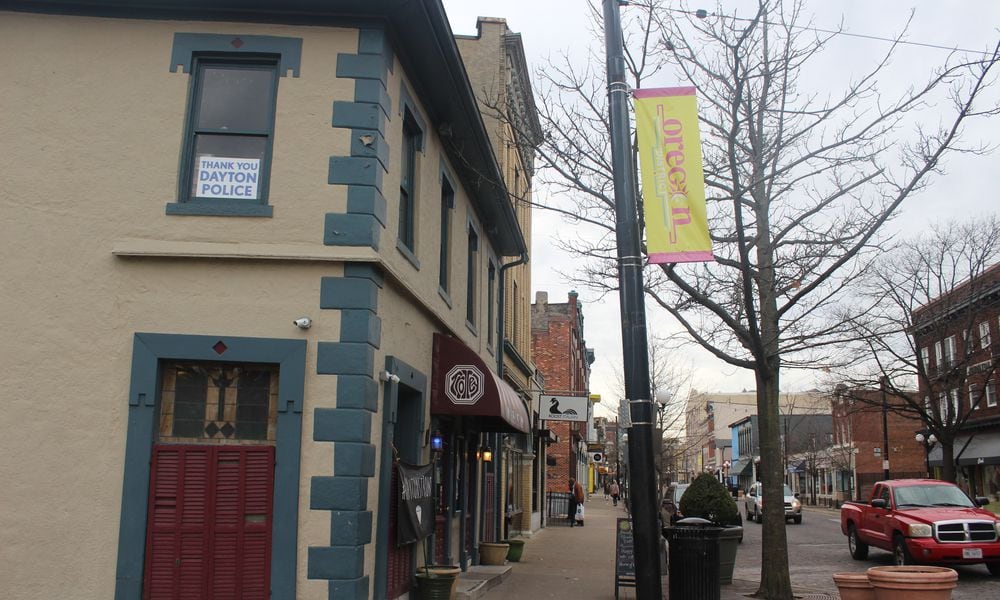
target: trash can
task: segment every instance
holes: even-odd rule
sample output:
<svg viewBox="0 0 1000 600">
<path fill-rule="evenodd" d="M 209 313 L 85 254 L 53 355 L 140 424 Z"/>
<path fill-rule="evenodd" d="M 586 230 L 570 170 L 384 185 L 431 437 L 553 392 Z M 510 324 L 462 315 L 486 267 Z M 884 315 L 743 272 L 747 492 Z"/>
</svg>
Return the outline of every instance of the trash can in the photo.
<svg viewBox="0 0 1000 600">
<path fill-rule="evenodd" d="M 715 526 L 705 519 L 692 517 L 679 520 L 675 526 L 662 528 L 669 545 L 668 560 L 669 598 L 674 599 L 699 600 L 720 600 L 721 591 L 720 574 L 719 536 L 724 528 Z"/>
</svg>

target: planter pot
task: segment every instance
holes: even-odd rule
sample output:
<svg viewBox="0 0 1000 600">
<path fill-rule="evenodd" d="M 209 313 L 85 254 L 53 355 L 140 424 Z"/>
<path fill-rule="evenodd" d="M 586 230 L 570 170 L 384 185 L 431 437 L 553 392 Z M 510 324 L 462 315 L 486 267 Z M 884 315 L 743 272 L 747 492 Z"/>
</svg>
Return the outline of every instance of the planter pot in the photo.
<svg viewBox="0 0 1000 600">
<path fill-rule="evenodd" d="M 480 563 L 484 565 L 503 565 L 510 547 L 508 543 L 500 543 L 480 542 L 479 549 Z"/>
<path fill-rule="evenodd" d="M 895 566 L 873 567 L 867 570 L 868 579 L 875 591 L 876 600 L 949 600 L 957 583 L 957 572 L 950 568 L 942 567 L 913 565 L 915 566 Z"/>
<path fill-rule="evenodd" d="M 509 545 L 509 549 L 505 559 L 511 562 L 519 562 L 523 554 L 525 544 L 525 540 L 519 539 L 505 540 Z"/>
<path fill-rule="evenodd" d="M 728 527 L 723 529 L 719 536 L 719 569 L 720 583 L 724 585 L 732 584 L 733 573 L 734 571 L 739 540 L 743 537 L 743 527 Z"/>
<path fill-rule="evenodd" d="M 833 579 L 838 588 L 841 600 L 876 600 L 875 591 L 869 581 L 867 573 L 837 573 L 833 575 Z"/>
<path fill-rule="evenodd" d="M 454 600 L 457 586 L 457 574 L 442 571 L 448 570 L 447 566 L 439 570 L 432 566 L 419 569 L 416 575 L 417 583 L 417 600 Z M 454 570 L 460 572 L 457 566 Z"/>
</svg>

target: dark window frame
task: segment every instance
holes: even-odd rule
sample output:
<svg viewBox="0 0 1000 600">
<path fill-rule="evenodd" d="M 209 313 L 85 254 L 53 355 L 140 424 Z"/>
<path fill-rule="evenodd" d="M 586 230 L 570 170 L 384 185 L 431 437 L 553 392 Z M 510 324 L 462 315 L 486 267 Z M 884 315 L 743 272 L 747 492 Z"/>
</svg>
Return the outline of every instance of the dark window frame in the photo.
<svg viewBox="0 0 1000 600">
<path fill-rule="evenodd" d="M 488 263 L 487 280 L 487 347 L 491 354 L 494 350 L 494 343 L 498 335 L 496 324 L 497 276 L 497 268 L 495 260 L 491 257 Z"/>
<path fill-rule="evenodd" d="M 267 143 L 266 164 L 262 164 L 258 183 L 261 191 L 260 197 L 253 200 L 212 199 L 199 201 L 190 201 L 191 154 L 193 150 L 192 123 L 191 118 L 196 99 L 194 87 L 197 75 L 190 77 L 188 100 L 185 114 L 184 133 L 176 199 L 166 204 L 166 215 L 190 215 L 271 217 L 274 212 L 268 203 L 270 172 L 270 154 L 273 141 L 278 79 L 288 76 L 300 77 L 302 39 L 291 37 L 228 34 L 194 33 L 175 33 L 171 53 L 169 71 L 196 74 L 198 62 L 214 60 L 246 63 L 262 61 L 275 64 L 277 76 L 274 80 L 273 103 L 269 139 Z"/>
<path fill-rule="evenodd" d="M 455 189 L 450 178 L 442 169 L 441 178 L 440 234 L 439 257 L 439 290 L 446 299 L 450 299 L 450 285 L 451 271 L 450 267 L 451 257 L 451 213 L 455 205 Z"/>
<path fill-rule="evenodd" d="M 479 246 L 479 232 L 470 218 L 467 227 L 467 278 L 466 301 L 466 324 L 469 329 L 478 335 L 476 318 L 477 312 L 478 288 L 475 282 L 478 276 Z"/>
</svg>

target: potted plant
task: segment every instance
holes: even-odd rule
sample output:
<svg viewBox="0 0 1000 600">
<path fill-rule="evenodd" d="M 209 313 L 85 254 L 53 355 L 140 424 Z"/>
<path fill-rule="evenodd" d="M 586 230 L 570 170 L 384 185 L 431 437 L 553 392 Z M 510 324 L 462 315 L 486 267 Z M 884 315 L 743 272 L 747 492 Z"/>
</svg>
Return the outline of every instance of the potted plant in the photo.
<svg viewBox="0 0 1000 600">
<path fill-rule="evenodd" d="M 510 546 L 508 543 L 479 542 L 479 553 L 480 563 L 484 565 L 503 565 L 506 559 Z"/>
<path fill-rule="evenodd" d="M 453 600 L 456 594 L 458 577 L 461 571 L 460 567 L 447 565 L 429 565 L 419 568 L 416 574 L 417 584 L 417 600 Z"/>
<path fill-rule="evenodd" d="M 509 539 L 502 542 L 510 544 L 506 559 L 511 562 L 519 562 L 522 556 L 525 543 L 525 540 L 521 539 Z"/>
<path fill-rule="evenodd" d="M 720 558 L 720 584 L 731 584 L 735 563 L 737 548 L 743 537 L 742 519 L 735 501 L 725 486 L 711 474 L 703 473 L 695 479 L 681 497 L 679 509 L 685 518 L 694 517 L 705 519 L 716 525 L 724 528 L 719 538 L 720 542 L 719 554 Z"/>
<path fill-rule="evenodd" d="M 916 565 L 888 566 L 872 567 L 867 570 L 868 579 L 873 588 L 876 600 L 947 600 L 951 598 L 953 589 L 957 586 L 958 575 L 956 571 L 947 567 Z"/>
<path fill-rule="evenodd" d="M 876 600 L 875 592 L 868 578 L 867 573 L 834 573 L 833 579 L 837 587 L 841 600 Z"/>
</svg>

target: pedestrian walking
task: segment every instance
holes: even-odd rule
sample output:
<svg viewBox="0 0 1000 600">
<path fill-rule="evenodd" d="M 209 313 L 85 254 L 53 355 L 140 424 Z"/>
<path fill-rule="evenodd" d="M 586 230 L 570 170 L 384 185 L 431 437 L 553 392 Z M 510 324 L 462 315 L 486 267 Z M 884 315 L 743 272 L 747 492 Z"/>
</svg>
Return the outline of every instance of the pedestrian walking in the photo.
<svg viewBox="0 0 1000 600">
<path fill-rule="evenodd" d="M 568 516 L 571 528 L 576 525 L 584 526 L 583 515 L 583 506 L 585 499 L 584 491 L 582 485 L 573 478 L 569 478 L 569 488 L 570 494 Z"/>
<path fill-rule="evenodd" d="M 610 488 L 610 492 L 614 507 L 617 506 L 618 501 L 620 492 L 620 488 L 616 480 L 612 482 Z"/>
<path fill-rule="evenodd" d="M 604 499 L 607 500 L 610 496 L 610 483 L 609 481 L 605 481 L 603 486 L 604 492 Z"/>
</svg>

